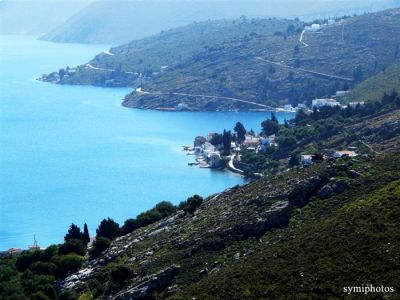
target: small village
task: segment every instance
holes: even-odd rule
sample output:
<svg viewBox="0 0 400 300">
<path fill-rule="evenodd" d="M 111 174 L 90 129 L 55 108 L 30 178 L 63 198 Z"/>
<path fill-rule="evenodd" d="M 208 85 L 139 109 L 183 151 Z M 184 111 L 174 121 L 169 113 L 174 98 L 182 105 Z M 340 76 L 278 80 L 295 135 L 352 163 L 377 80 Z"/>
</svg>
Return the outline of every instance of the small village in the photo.
<svg viewBox="0 0 400 300">
<path fill-rule="evenodd" d="M 277 149 L 279 146 L 277 141 L 278 137 L 277 133 L 268 135 L 261 133 L 257 134 L 252 130 L 248 132 L 243 128 L 243 132 L 236 132 L 232 134 L 225 131 L 223 135 L 216 133 L 208 133 L 207 136 L 198 136 L 194 139 L 193 146 L 183 146 L 183 150 L 189 155 L 195 156 L 195 161 L 187 163 L 190 166 L 197 166 L 201 168 L 221 169 L 222 170 L 227 169 L 233 172 L 241 175 L 245 175 L 245 171 L 241 168 L 245 165 L 241 160 L 243 153 L 263 154 L 267 155 L 272 149 Z M 324 107 L 345 109 L 349 107 L 353 109 L 364 105 L 364 101 L 351 102 L 346 105 L 341 104 L 340 98 L 347 96 L 348 91 L 338 91 L 331 98 L 315 99 L 311 101 L 311 107 L 308 107 L 304 104 L 299 104 L 296 108 L 289 104 L 278 108 L 277 107 L 276 112 L 291 112 L 296 113 L 301 111 L 307 114 L 317 111 Z M 347 149 L 339 149 L 327 151 L 321 154 L 302 152 L 298 157 L 298 161 L 295 165 L 306 167 L 316 162 L 328 159 L 334 159 L 346 156 L 351 157 L 358 156 L 357 147 L 350 147 Z M 290 165 L 287 158 L 286 160 L 280 160 L 280 163 L 284 162 L 285 165 Z M 227 133 L 229 133 L 229 137 L 227 141 L 224 140 Z M 256 173 L 260 178 L 263 174 Z"/>
</svg>

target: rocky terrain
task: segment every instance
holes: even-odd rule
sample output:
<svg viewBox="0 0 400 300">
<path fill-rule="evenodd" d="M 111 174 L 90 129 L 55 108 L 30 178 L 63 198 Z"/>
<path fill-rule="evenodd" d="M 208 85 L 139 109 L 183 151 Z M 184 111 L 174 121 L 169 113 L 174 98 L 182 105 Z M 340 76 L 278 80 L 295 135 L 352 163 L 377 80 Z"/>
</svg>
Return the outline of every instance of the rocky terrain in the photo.
<svg viewBox="0 0 400 300">
<path fill-rule="evenodd" d="M 329 96 L 336 91 L 352 87 L 399 61 L 400 12 L 398 8 L 386 11 L 338 19 L 332 24 L 323 28 L 317 33 L 306 32 L 303 36 L 302 42 L 299 41 L 302 30 L 308 24 L 298 21 L 267 19 L 220 21 L 200 23 L 168 31 L 158 35 L 111 49 L 108 53 L 100 54 L 87 64 L 43 76 L 42 80 L 62 84 L 84 84 L 104 86 L 130 86 L 136 88 L 141 87 L 145 93 L 133 92 L 125 97 L 123 104 L 128 107 L 175 110 L 179 108 L 179 104 L 188 110 L 251 110 L 263 108 L 259 105 L 275 106 L 287 103 L 308 103 L 314 98 Z"/>
<path fill-rule="evenodd" d="M 261 179 L 243 186 L 238 186 L 209 197 L 192 216 L 181 211 L 168 218 L 117 239 L 112 244 L 99 258 L 87 260 L 80 271 L 69 276 L 57 284 L 60 289 L 74 289 L 82 293 L 102 293 L 111 299 L 143 299 L 175 297 L 194 283 L 216 274 L 225 269 L 258 253 L 268 252 L 268 244 L 279 243 L 287 228 L 293 227 L 293 217 L 298 218 L 302 208 L 321 204 L 321 201 L 328 201 L 332 211 L 356 199 L 367 191 L 399 178 L 400 174 L 393 169 L 400 158 L 397 154 L 376 157 L 367 156 L 350 159 L 328 161 L 305 169 L 294 170 L 278 176 Z M 128 266 L 134 271 L 134 275 L 116 290 L 107 285 L 107 272 L 121 265 Z M 378 172 L 385 172 L 386 176 L 369 187 L 365 185 L 379 176 Z M 104 291 L 95 290 L 97 285 L 104 286 Z M 345 202 L 335 203 L 337 196 Z M 325 215 L 329 212 L 320 210 L 320 214 Z M 386 165 L 387 160 L 393 161 Z"/>
</svg>

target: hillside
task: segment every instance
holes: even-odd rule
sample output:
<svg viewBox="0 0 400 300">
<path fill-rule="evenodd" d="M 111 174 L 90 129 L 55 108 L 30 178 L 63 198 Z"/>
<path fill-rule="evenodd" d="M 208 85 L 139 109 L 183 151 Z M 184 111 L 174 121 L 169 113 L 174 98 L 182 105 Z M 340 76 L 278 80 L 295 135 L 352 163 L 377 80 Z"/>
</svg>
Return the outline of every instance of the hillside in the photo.
<svg viewBox="0 0 400 300">
<path fill-rule="evenodd" d="M 21 0 L 2 0 L 0 3 L 0 34 L 37 35 L 43 34 L 60 25 L 70 17 L 78 12 L 91 2 L 90 0 L 75 0 L 71 1 L 65 0 L 31 0 L 27 1 Z"/>
<path fill-rule="evenodd" d="M 346 97 L 344 102 L 359 101 L 372 101 L 380 97 L 384 93 L 390 94 L 394 88 L 398 91 L 400 91 L 400 63 L 397 63 L 380 72 L 374 76 L 362 82 L 356 86 L 351 91 Z"/>
<path fill-rule="evenodd" d="M 243 15 L 250 17 L 292 17 L 297 16 L 309 19 L 319 17 L 332 16 L 379 10 L 388 8 L 395 7 L 397 0 L 361 1 L 318 1 L 304 0 L 300 1 L 288 0 L 281 1 L 273 0 L 264 1 L 258 0 L 245 1 L 241 0 L 155 0 L 120 0 L 116 6 L 115 1 L 101 0 L 95 2 L 75 15 L 58 27 L 44 35 L 42 39 L 54 42 L 87 43 L 99 43 L 117 45 L 158 33 L 161 31 L 189 24 L 195 21 L 204 21 L 211 19 L 237 18 Z M 292 7 L 289 12 L 286 7 Z"/>
<path fill-rule="evenodd" d="M 400 8 L 376 13 L 367 14 L 356 17 L 338 19 L 334 24 L 326 27 L 317 33 L 304 33 L 302 42 L 298 41 L 305 24 L 299 21 L 264 19 L 204 22 L 176 29 L 119 47 L 111 49 L 109 53 L 101 54 L 87 64 L 62 73 L 58 72 L 43 76 L 42 80 L 64 84 L 89 84 L 103 86 L 141 86 L 145 93 L 132 93 L 126 97 L 123 104 L 129 107 L 156 109 L 175 109 L 181 102 L 188 110 L 248 110 L 264 108 L 289 102 L 293 104 L 307 102 L 316 97 L 328 96 L 338 90 L 350 87 L 400 60 L 397 49 L 400 42 Z"/>
<path fill-rule="evenodd" d="M 164 201 L 133 219 L 126 220 L 122 228 L 111 219 L 104 219 L 97 230 L 97 241 L 87 250 L 81 240 L 88 241 L 89 237 L 72 224 L 62 245 L 55 245 L 41 251 L 26 251 L 20 254 L 0 258 L 0 299 L 31 297 L 35 299 L 162 299 L 308 299 L 316 298 L 339 299 L 346 296 L 344 288 L 361 286 L 388 287 L 388 291 L 363 295 L 367 299 L 396 299 L 400 281 L 400 259 L 399 255 L 400 177 L 398 169 L 400 161 L 400 123 L 400 97 L 387 104 L 363 117 L 353 115 L 351 124 L 345 123 L 337 134 L 323 138 L 330 128 L 320 129 L 321 144 L 345 149 L 357 145 L 358 156 L 327 159 L 306 167 L 296 167 L 231 188 L 204 199 L 196 195 L 175 206 Z"/>
</svg>

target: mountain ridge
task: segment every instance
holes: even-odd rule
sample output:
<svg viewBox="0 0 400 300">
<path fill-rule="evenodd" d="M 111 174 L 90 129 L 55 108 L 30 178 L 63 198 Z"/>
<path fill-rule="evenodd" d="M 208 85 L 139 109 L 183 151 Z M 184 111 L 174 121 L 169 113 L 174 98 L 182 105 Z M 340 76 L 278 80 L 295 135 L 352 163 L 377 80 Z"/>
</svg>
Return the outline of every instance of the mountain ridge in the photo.
<svg viewBox="0 0 400 300">
<path fill-rule="evenodd" d="M 136 108 L 176 110 L 180 104 L 189 110 L 253 110 L 262 106 L 276 106 L 288 103 L 295 105 L 299 103 L 309 103 L 314 98 L 330 96 L 339 90 L 346 89 L 376 74 L 382 69 L 398 62 L 400 58 L 397 49 L 400 42 L 400 26 L 399 21 L 400 9 L 392 9 L 381 12 L 340 19 L 316 33 L 301 33 L 307 23 L 295 20 L 257 19 L 250 20 L 246 19 L 204 22 L 183 27 L 112 49 L 106 53 L 100 54 L 87 64 L 78 66 L 61 78 L 59 72 L 43 76 L 41 80 L 64 84 L 85 84 L 103 86 L 130 86 L 136 88 L 140 87 L 142 92 L 133 92 L 125 97 L 123 105 Z M 233 101 L 225 98 L 237 98 L 245 101 Z"/>
</svg>

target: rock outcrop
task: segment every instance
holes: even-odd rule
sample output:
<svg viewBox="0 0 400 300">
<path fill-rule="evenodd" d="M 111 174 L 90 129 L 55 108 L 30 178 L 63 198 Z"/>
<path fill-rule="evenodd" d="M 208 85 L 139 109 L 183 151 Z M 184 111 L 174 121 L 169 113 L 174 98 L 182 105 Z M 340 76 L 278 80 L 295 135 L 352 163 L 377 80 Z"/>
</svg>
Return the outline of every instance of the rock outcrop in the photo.
<svg viewBox="0 0 400 300">
<path fill-rule="evenodd" d="M 111 297 L 111 299 L 120 300 L 143 300 L 152 299 L 154 292 L 158 291 L 158 292 L 162 291 L 168 287 L 172 282 L 174 277 L 178 274 L 180 270 L 180 266 L 176 265 L 172 266 L 162 270 L 155 274 L 153 274 L 142 279 L 143 281 L 130 287 L 126 290 L 121 293 L 117 294 L 115 297 Z"/>
</svg>

